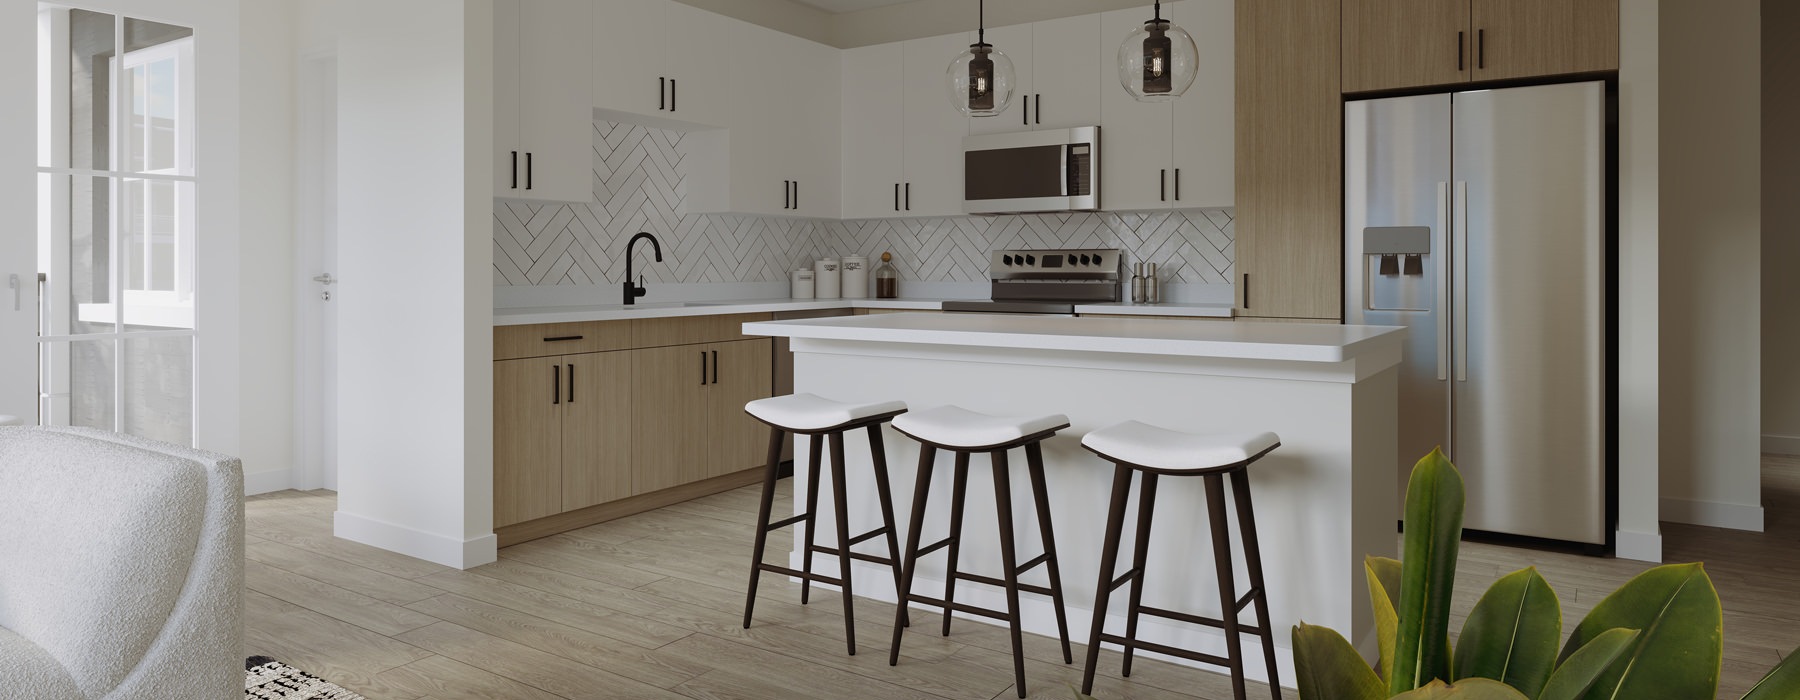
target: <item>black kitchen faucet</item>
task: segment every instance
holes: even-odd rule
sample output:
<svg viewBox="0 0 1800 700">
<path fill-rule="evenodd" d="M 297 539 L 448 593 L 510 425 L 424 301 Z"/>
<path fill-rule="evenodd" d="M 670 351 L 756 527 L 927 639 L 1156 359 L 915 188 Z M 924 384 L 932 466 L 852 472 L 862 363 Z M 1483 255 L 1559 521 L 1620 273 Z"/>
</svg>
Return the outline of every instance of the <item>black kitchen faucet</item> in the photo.
<svg viewBox="0 0 1800 700">
<path fill-rule="evenodd" d="M 626 272 L 624 286 L 623 305 L 633 305 L 637 297 L 643 296 L 648 292 L 641 284 L 641 279 L 634 283 L 632 274 L 633 268 L 633 251 L 636 243 L 641 239 L 648 239 L 652 246 L 655 254 L 655 261 L 662 262 L 662 256 L 658 239 L 648 232 L 638 232 L 628 242 L 626 260 Z"/>
</svg>

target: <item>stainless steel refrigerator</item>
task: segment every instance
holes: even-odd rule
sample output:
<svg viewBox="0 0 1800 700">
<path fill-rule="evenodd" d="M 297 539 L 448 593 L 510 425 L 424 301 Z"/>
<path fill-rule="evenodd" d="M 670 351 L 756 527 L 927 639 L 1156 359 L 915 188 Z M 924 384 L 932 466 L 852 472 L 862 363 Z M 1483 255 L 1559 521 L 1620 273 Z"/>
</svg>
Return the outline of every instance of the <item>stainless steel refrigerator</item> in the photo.
<svg viewBox="0 0 1800 700">
<path fill-rule="evenodd" d="M 1598 81 L 1356 101 L 1345 105 L 1345 322 L 1410 326 L 1400 377 L 1399 486 L 1403 495 L 1413 461 L 1441 445 L 1463 474 L 1467 491 L 1465 528 L 1598 545 L 1606 545 L 1610 528 L 1607 429 L 1607 194 L 1605 85 Z"/>
</svg>

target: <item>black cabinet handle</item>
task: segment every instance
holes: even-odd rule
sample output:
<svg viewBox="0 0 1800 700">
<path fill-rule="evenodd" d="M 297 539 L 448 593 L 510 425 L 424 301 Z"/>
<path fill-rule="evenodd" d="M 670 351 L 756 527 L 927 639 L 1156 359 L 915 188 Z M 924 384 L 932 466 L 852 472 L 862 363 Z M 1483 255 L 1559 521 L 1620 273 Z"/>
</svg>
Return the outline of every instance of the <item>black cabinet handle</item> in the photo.
<svg viewBox="0 0 1800 700">
<path fill-rule="evenodd" d="M 561 404 L 561 365 L 553 365 L 553 405 Z"/>
<path fill-rule="evenodd" d="M 518 151 L 515 150 L 511 152 L 511 189 L 518 189 Z"/>
<path fill-rule="evenodd" d="M 792 181 L 792 208 L 796 210 L 798 209 L 798 181 Z"/>
<path fill-rule="evenodd" d="M 1250 303 L 1250 295 L 1249 274 L 1244 272 L 1242 276 L 1243 294 L 1243 308 L 1247 309 L 1251 308 Z"/>
<path fill-rule="evenodd" d="M 1021 121 L 1022 125 L 1029 125 L 1029 110 L 1030 96 L 1026 95 L 1022 97 L 1024 103 L 1021 110 Z"/>
<path fill-rule="evenodd" d="M 674 78 L 669 78 L 669 111 L 673 112 L 677 110 L 677 98 L 678 94 L 677 83 Z"/>
<path fill-rule="evenodd" d="M 1160 169 L 1159 200 L 1162 201 L 1167 201 L 1167 180 L 1168 173 L 1167 169 Z"/>
<path fill-rule="evenodd" d="M 575 366 L 568 363 L 567 368 L 568 373 L 567 378 L 567 401 L 572 404 L 576 401 L 575 396 Z"/>
<path fill-rule="evenodd" d="M 1456 43 L 1457 57 L 1457 70 L 1460 72 L 1465 70 L 1465 51 L 1464 46 L 1465 32 L 1458 30 Z"/>
<path fill-rule="evenodd" d="M 700 361 L 700 385 L 704 387 L 707 383 L 707 366 L 706 351 L 699 351 Z"/>
<path fill-rule="evenodd" d="M 530 152 L 526 152 L 526 184 L 525 189 L 529 190 L 533 189 L 532 179 L 533 173 L 533 154 Z"/>
<path fill-rule="evenodd" d="M 1034 109 L 1034 114 L 1033 118 L 1035 123 L 1041 125 L 1041 114 L 1042 98 L 1041 94 L 1037 94 Z"/>
<path fill-rule="evenodd" d="M 547 337 L 543 338 L 543 342 L 555 342 L 566 341 L 581 340 L 585 336 L 579 335 L 569 336 Z"/>
<path fill-rule="evenodd" d="M 1174 198 L 1177 202 L 1181 200 L 1180 187 L 1180 168 L 1174 168 Z"/>
<path fill-rule="evenodd" d="M 792 209 L 791 202 L 790 192 L 791 190 L 791 181 L 783 180 L 783 187 L 784 201 L 783 210 Z"/>
<path fill-rule="evenodd" d="M 1477 68 L 1485 70 L 1485 29 L 1479 29 L 1477 33 L 1477 41 L 1478 45 L 1477 58 Z"/>
<path fill-rule="evenodd" d="M 716 384 L 718 383 L 718 354 L 716 350 L 711 351 L 712 361 L 712 378 L 711 383 Z"/>
<path fill-rule="evenodd" d="M 904 208 L 906 211 L 910 211 L 910 182 L 905 183 L 904 194 Z"/>
<path fill-rule="evenodd" d="M 900 183 L 895 183 L 894 188 L 894 198 L 893 207 L 896 212 L 900 210 Z"/>
<path fill-rule="evenodd" d="M 666 110 L 667 86 L 667 79 L 664 77 L 659 77 L 659 100 L 658 107 L 659 111 Z"/>
</svg>

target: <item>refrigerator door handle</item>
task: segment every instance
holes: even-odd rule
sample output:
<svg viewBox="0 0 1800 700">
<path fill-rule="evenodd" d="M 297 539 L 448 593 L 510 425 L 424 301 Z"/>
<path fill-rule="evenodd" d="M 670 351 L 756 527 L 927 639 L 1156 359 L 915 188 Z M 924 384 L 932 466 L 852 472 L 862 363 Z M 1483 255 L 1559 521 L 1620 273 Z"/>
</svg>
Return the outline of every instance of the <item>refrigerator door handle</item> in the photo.
<svg viewBox="0 0 1800 700">
<path fill-rule="evenodd" d="M 1455 307 L 1453 314 L 1454 334 L 1454 360 L 1456 381 L 1466 383 L 1469 355 L 1468 338 L 1468 219 L 1468 186 L 1466 181 L 1456 181 L 1454 210 L 1457 221 L 1453 251 L 1455 260 L 1453 274 L 1456 280 Z"/>
<path fill-rule="evenodd" d="M 1435 324 L 1437 335 L 1437 353 L 1436 374 L 1439 381 L 1447 381 L 1450 347 L 1450 331 L 1446 316 L 1446 305 L 1449 301 L 1450 258 L 1447 243 L 1450 218 L 1448 182 L 1436 182 L 1437 204 L 1436 239 L 1432 244 L 1439 253 L 1436 257 L 1440 260 L 1437 271 L 1436 300 L 1434 306 Z"/>
</svg>

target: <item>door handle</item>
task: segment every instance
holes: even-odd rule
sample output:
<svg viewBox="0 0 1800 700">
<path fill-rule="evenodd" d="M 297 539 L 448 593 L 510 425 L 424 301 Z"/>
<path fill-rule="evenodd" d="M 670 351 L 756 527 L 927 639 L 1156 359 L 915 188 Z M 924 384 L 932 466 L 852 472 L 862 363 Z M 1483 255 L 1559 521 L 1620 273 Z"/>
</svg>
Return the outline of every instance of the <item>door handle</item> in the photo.
<svg viewBox="0 0 1800 700">
<path fill-rule="evenodd" d="M 1453 343 L 1455 355 L 1454 361 L 1456 381 L 1466 382 L 1469 357 L 1468 334 L 1468 238 L 1468 198 L 1466 181 L 1457 181 L 1454 210 L 1460 220 L 1455 232 L 1454 251 L 1455 260 L 1453 274 L 1456 279 L 1455 308 L 1453 312 L 1453 320 L 1455 337 Z"/>
<path fill-rule="evenodd" d="M 667 88 L 667 77 L 659 77 L 659 103 L 658 110 L 662 111 L 666 110 Z"/>
<path fill-rule="evenodd" d="M 1450 349 L 1450 330 L 1447 322 L 1445 305 L 1449 300 L 1450 257 L 1447 245 L 1450 212 L 1448 205 L 1448 183 L 1439 181 L 1436 185 L 1437 204 L 1436 239 L 1433 244 L 1438 253 L 1436 301 L 1434 311 L 1437 338 L 1436 369 L 1437 380 L 1443 381 L 1448 379 L 1447 368 Z"/>
<path fill-rule="evenodd" d="M 575 395 L 575 366 L 572 364 L 567 364 L 567 402 L 572 404 L 576 402 Z"/>
<path fill-rule="evenodd" d="M 712 361 L 712 384 L 718 384 L 718 354 L 716 350 L 711 351 Z"/>
<path fill-rule="evenodd" d="M 552 384 L 553 390 L 553 405 L 557 405 L 561 403 L 561 364 L 553 365 L 553 380 Z"/>
<path fill-rule="evenodd" d="M 12 290 L 14 297 L 14 310 L 17 311 L 21 310 L 21 284 L 18 274 L 14 273 L 9 275 L 8 280 L 8 287 Z"/>
</svg>

